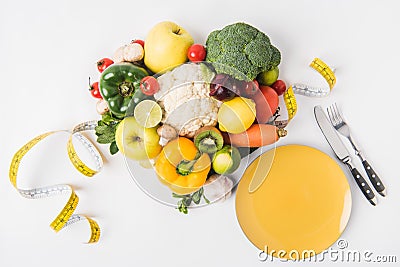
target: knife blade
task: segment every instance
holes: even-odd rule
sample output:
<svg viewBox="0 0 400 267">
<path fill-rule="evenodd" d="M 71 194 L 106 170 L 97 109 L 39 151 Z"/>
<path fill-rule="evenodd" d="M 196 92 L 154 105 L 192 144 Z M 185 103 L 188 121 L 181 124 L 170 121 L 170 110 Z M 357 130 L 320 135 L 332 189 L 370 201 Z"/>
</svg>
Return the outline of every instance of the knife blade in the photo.
<svg viewBox="0 0 400 267">
<path fill-rule="evenodd" d="M 321 106 L 314 106 L 314 113 L 317 123 L 323 134 L 328 143 L 334 152 L 337 158 L 349 168 L 351 173 L 357 184 L 361 190 L 364 195 L 371 204 L 375 206 L 377 204 L 377 200 L 374 194 L 369 185 L 358 170 L 352 163 L 350 154 L 349 152 L 328 119 Z"/>
</svg>

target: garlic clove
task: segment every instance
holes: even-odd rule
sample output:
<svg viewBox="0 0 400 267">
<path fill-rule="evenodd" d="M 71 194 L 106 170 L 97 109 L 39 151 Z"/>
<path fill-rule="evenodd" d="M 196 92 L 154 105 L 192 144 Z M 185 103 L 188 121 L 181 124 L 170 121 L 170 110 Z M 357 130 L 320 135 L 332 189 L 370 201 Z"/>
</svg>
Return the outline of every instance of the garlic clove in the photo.
<svg viewBox="0 0 400 267">
<path fill-rule="evenodd" d="M 115 63 L 119 63 L 124 61 L 124 52 L 125 46 L 122 46 L 118 48 L 115 52 L 113 56 L 113 60 Z"/>
<path fill-rule="evenodd" d="M 220 201 L 222 202 L 230 197 L 233 186 L 233 181 L 226 176 L 222 175 L 214 174 L 209 177 L 206 182 L 204 186 L 204 194 L 207 199 L 211 202 Z"/>
<path fill-rule="evenodd" d="M 133 62 L 140 61 L 144 56 L 144 50 L 142 46 L 140 44 L 136 43 L 132 43 L 125 46 L 123 52 L 123 57 L 124 61 Z"/>
<path fill-rule="evenodd" d="M 104 99 L 100 99 L 96 104 L 96 110 L 99 115 L 102 115 L 108 112 L 109 110 L 108 104 Z"/>
</svg>

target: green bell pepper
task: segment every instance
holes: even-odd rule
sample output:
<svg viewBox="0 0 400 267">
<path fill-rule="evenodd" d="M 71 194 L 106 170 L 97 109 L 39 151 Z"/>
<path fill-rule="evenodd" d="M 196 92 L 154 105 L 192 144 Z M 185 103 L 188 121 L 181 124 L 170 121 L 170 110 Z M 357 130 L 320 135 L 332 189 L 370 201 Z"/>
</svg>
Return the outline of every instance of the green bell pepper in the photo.
<svg viewBox="0 0 400 267">
<path fill-rule="evenodd" d="M 146 70 L 131 63 L 125 62 L 114 64 L 105 69 L 101 76 L 99 85 L 101 94 L 104 100 L 107 101 L 109 108 L 112 114 L 120 118 L 124 117 L 131 101 L 133 95 L 135 91 L 140 90 L 140 80 L 149 74 Z"/>
</svg>

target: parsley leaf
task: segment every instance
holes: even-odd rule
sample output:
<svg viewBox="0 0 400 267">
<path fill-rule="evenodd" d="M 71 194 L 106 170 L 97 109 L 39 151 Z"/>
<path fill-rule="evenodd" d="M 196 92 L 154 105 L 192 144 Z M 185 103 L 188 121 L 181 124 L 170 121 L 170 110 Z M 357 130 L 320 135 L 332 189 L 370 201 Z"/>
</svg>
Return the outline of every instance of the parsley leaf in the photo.
<svg viewBox="0 0 400 267">
<path fill-rule="evenodd" d="M 202 186 L 199 190 L 191 194 L 183 195 L 179 195 L 175 193 L 171 193 L 174 198 L 178 198 L 180 199 L 177 204 L 177 210 L 183 213 L 186 214 L 188 213 L 188 208 L 191 204 L 192 202 L 196 204 L 200 203 L 202 196 L 205 201 L 208 205 L 211 202 L 205 197 L 204 193 L 204 189 Z"/>
<path fill-rule="evenodd" d="M 97 136 L 97 142 L 101 144 L 110 144 L 109 150 L 111 155 L 112 155 L 116 154 L 119 150 L 115 142 L 115 132 L 118 125 L 121 120 L 121 119 L 115 117 L 109 112 L 102 115 L 102 119 L 98 121 L 98 125 L 95 128 L 95 133 Z"/>
</svg>

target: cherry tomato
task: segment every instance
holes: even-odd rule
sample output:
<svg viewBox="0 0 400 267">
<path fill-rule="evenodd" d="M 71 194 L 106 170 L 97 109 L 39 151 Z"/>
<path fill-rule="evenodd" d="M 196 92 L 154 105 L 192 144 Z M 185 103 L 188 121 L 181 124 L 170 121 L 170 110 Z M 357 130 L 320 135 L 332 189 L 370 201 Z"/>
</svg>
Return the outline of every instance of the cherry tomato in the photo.
<svg viewBox="0 0 400 267">
<path fill-rule="evenodd" d="M 110 58 L 104 58 L 97 61 L 97 67 L 99 72 L 102 73 L 106 68 L 114 63 Z"/>
<path fill-rule="evenodd" d="M 159 83 L 158 83 L 157 79 L 152 76 L 147 76 L 143 78 L 140 83 L 140 88 L 143 93 L 144 94 L 149 96 L 153 95 L 159 91 L 160 89 Z"/>
<path fill-rule="evenodd" d="M 100 93 L 99 88 L 99 84 L 100 83 L 96 82 L 92 84 L 91 83 L 89 90 L 92 96 L 99 99 L 103 99 L 103 98 Z"/>
<path fill-rule="evenodd" d="M 285 82 L 282 80 L 278 80 L 272 84 L 271 87 L 276 91 L 278 95 L 282 95 L 286 90 L 287 88 Z"/>
<path fill-rule="evenodd" d="M 190 47 L 189 47 L 187 56 L 190 61 L 195 62 L 203 61 L 205 59 L 206 55 L 206 51 L 204 46 L 200 44 L 194 44 Z"/>
<path fill-rule="evenodd" d="M 134 39 L 136 40 L 132 40 L 131 43 L 137 43 L 140 44 L 144 49 L 144 41 L 139 39 Z"/>
</svg>

